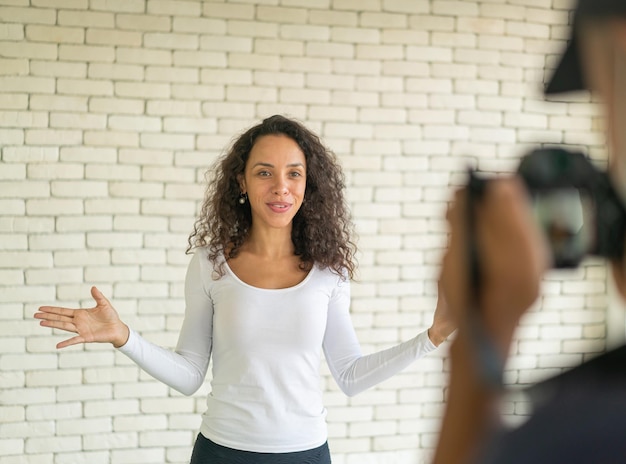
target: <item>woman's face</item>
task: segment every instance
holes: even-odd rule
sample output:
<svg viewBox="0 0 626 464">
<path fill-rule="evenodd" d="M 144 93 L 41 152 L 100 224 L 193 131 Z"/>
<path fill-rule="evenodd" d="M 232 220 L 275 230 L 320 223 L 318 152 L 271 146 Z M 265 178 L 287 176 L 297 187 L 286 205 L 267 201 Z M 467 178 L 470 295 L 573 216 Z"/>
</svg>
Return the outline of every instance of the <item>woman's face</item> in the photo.
<svg viewBox="0 0 626 464">
<path fill-rule="evenodd" d="M 267 135 L 258 138 L 253 146 L 246 164 L 243 176 L 238 179 L 242 193 L 246 193 L 250 204 L 252 216 L 252 227 L 284 228 L 291 227 L 292 221 L 302 204 L 306 186 L 306 160 L 304 154 L 297 143 L 286 135 Z"/>
</svg>

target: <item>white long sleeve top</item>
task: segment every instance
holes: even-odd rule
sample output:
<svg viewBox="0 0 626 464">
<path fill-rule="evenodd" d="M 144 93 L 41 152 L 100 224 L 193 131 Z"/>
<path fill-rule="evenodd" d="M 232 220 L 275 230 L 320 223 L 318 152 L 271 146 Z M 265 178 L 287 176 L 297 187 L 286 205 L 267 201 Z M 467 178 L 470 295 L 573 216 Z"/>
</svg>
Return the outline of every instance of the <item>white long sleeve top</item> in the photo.
<svg viewBox="0 0 626 464">
<path fill-rule="evenodd" d="M 211 388 L 200 430 L 203 435 L 218 444 L 240 450 L 272 453 L 302 451 L 322 445 L 327 440 L 326 413 L 322 400 L 320 372 L 322 350 L 331 374 L 343 392 L 351 396 L 377 384 L 397 373 L 435 348 L 425 331 L 404 343 L 363 357 L 349 314 L 350 294 L 349 281 L 328 270 L 315 266 L 298 286 L 282 289 L 264 289 L 251 286 L 242 281 L 224 264 L 225 274 L 217 280 L 206 249 L 197 249 L 189 264 L 185 285 L 186 310 L 176 349 L 171 351 L 149 342 L 132 330 L 126 344 L 119 349 L 152 376 L 187 396 L 194 393 L 203 383 L 209 366 L 209 359 L 213 359 Z"/>
</svg>

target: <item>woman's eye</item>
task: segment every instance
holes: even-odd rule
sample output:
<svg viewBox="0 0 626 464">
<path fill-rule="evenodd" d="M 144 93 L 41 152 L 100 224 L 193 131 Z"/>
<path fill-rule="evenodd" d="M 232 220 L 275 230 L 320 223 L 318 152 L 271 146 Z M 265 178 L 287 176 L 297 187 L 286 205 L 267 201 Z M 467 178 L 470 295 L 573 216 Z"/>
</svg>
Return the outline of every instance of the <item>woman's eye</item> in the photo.
<svg viewBox="0 0 626 464">
<path fill-rule="evenodd" d="M 259 171 L 258 174 L 260 176 L 266 177 L 270 175 L 269 171 Z"/>
<path fill-rule="evenodd" d="M 303 174 L 297 171 L 295 171 L 291 173 L 291 176 L 294 177 L 301 177 L 302 175 Z"/>
</svg>

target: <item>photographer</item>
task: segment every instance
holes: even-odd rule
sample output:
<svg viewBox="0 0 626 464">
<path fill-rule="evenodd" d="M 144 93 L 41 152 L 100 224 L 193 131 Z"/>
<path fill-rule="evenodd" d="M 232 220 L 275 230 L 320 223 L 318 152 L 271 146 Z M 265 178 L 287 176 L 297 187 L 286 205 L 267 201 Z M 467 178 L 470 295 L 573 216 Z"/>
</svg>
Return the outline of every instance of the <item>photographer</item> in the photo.
<svg viewBox="0 0 626 464">
<path fill-rule="evenodd" d="M 448 250 L 443 261 L 441 281 L 448 304 L 459 324 L 458 334 L 451 347 L 451 371 L 447 406 L 434 461 L 439 464 L 475 462 L 485 463 L 576 462 L 595 463 L 622 462 L 626 456 L 626 441 L 622 437 L 626 424 L 626 346 L 607 353 L 537 387 L 540 399 L 528 421 L 515 430 L 507 431 L 499 427 L 497 406 L 502 389 L 497 380 L 506 361 L 511 341 L 520 318 L 537 299 L 544 271 L 554 266 L 553 255 L 545 233 L 533 217 L 527 186 L 519 175 L 486 182 L 478 201 L 472 200 L 470 187 L 458 192 L 448 213 L 451 236 Z M 607 122 L 607 138 L 610 148 L 609 176 L 622 206 L 626 200 L 626 0 L 580 0 L 576 6 L 571 41 L 546 90 L 547 94 L 587 89 L 602 99 Z M 626 272 L 624 258 L 611 258 L 611 265 L 618 290 L 626 299 Z M 622 251 L 625 236 L 614 240 Z M 480 279 L 474 277 L 477 261 Z"/>
</svg>

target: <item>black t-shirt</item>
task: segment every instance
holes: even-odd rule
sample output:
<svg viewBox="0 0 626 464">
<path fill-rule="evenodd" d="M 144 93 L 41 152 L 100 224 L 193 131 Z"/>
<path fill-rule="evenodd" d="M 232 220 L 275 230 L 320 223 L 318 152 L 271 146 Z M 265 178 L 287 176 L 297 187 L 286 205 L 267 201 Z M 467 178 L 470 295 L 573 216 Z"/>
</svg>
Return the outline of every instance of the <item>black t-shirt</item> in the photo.
<svg viewBox="0 0 626 464">
<path fill-rule="evenodd" d="M 592 463 L 597 464 L 626 463 L 626 346 L 605 354 L 531 388 L 529 392 L 534 404 L 534 411 L 526 423 L 515 429 L 498 433 L 487 447 L 480 464 Z"/>
</svg>

